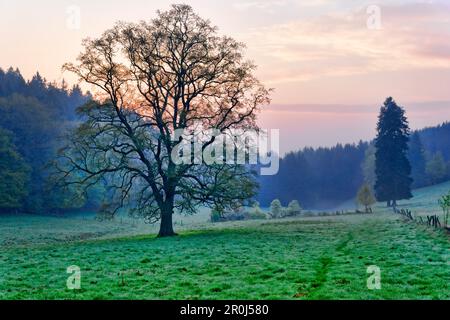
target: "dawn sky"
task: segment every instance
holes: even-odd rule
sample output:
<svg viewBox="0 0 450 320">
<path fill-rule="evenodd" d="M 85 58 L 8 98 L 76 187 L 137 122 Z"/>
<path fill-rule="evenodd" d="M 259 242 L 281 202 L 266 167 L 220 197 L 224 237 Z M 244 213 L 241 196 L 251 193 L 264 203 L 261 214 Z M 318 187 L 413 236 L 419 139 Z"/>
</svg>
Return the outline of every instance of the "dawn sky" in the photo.
<svg viewBox="0 0 450 320">
<path fill-rule="evenodd" d="M 247 44 L 247 56 L 259 66 L 257 74 L 266 85 L 275 89 L 272 106 L 263 111 L 260 122 L 264 128 L 281 128 L 283 152 L 308 145 L 332 145 L 338 142 L 350 142 L 373 138 L 377 112 L 386 96 L 393 96 L 399 104 L 406 107 L 413 129 L 431 125 L 450 119 L 450 1 L 380 0 L 376 1 L 350 0 L 229 0 L 225 1 L 185 0 L 202 16 L 208 18 L 219 27 L 220 33 L 229 35 Z M 0 37 L 1 41 L 0 68 L 18 67 L 27 79 L 38 70 L 49 80 L 60 81 L 63 77 L 71 82 L 76 80 L 70 75 L 61 73 L 61 64 L 74 60 L 80 51 L 82 38 L 97 36 L 119 20 L 129 21 L 148 20 L 155 16 L 155 10 L 169 8 L 169 1 L 131 0 L 127 2 L 116 0 L 66 0 L 52 1 L 0 0 Z M 78 7 L 80 14 L 79 29 L 73 19 Z"/>
</svg>

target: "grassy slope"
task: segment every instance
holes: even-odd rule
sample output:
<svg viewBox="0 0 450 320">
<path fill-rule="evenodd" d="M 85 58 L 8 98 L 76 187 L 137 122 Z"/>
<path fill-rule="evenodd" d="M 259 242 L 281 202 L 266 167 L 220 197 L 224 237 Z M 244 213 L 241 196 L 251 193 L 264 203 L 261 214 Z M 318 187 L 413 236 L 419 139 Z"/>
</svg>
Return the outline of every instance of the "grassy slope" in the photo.
<svg viewBox="0 0 450 320">
<path fill-rule="evenodd" d="M 186 233 L 180 237 L 171 239 L 155 239 L 148 237 L 138 237 L 109 241 L 95 241 L 67 244 L 37 245 L 22 247 L 10 246 L 0 250 L 0 299 L 132 299 L 360 299 L 364 298 L 375 299 L 450 299 L 450 289 L 449 240 L 447 235 L 400 221 L 397 216 L 382 214 L 374 216 L 353 216 L 276 221 L 243 222 L 231 225 L 225 224 L 212 230 Z M 82 291 L 72 292 L 66 289 L 66 267 L 77 264 L 82 270 Z M 370 265 L 378 265 L 382 271 L 382 291 L 368 291 L 366 284 L 367 277 L 366 268 Z"/>
<path fill-rule="evenodd" d="M 442 211 L 438 204 L 438 200 L 444 195 L 448 193 L 450 189 L 450 180 L 448 182 L 433 186 L 415 190 L 413 192 L 413 198 L 409 200 L 399 201 L 399 208 L 405 208 L 409 209 L 416 215 L 443 215 Z M 355 210 L 356 206 L 355 204 L 355 200 L 349 200 L 334 210 Z M 392 209 L 387 209 L 385 203 L 378 203 L 376 207 L 377 212 L 392 212 Z"/>
</svg>

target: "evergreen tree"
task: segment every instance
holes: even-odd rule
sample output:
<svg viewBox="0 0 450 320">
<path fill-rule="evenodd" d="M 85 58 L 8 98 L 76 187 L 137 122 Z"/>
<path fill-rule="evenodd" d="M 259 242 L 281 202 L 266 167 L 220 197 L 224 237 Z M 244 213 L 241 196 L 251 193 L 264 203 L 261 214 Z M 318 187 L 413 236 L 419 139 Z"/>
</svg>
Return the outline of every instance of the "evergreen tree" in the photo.
<svg viewBox="0 0 450 320">
<path fill-rule="evenodd" d="M 353 197 L 364 180 L 362 166 L 369 143 L 361 142 L 357 144 L 338 145 L 331 147 L 315 149 L 308 147 L 296 152 L 290 152 L 280 159 L 280 170 L 278 174 L 273 176 L 259 176 L 260 187 L 258 198 L 263 207 L 269 207 L 272 200 L 276 198 L 284 203 L 288 203 L 293 199 L 301 199 L 303 208 L 324 210 L 333 208 Z"/>
<path fill-rule="evenodd" d="M 433 155 L 426 165 L 426 171 L 428 179 L 431 184 L 437 184 L 443 182 L 447 179 L 448 175 L 448 168 L 444 158 L 441 152 L 437 152 L 437 153 Z"/>
<path fill-rule="evenodd" d="M 0 96 L 4 96 L 3 97 L 11 95 L 14 93 L 19 94 L 25 94 L 27 90 L 26 82 L 18 69 L 13 69 L 11 66 L 5 73 L 1 69 L 0 76 Z"/>
<path fill-rule="evenodd" d="M 28 86 L 27 90 L 29 96 L 32 96 L 41 101 L 45 100 L 47 95 L 47 84 L 45 79 L 41 76 L 39 72 L 37 72 L 32 78 L 32 80 L 28 82 Z"/>
<path fill-rule="evenodd" d="M 435 127 L 427 128 L 419 131 L 420 136 L 425 150 L 431 154 L 434 154 L 440 151 L 446 161 L 450 161 L 450 122 L 446 122 L 442 124 Z"/>
<path fill-rule="evenodd" d="M 411 187 L 412 183 L 411 172 L 411 166 L 407 156 L 409 148 L 408 145 L 410 132 L 408 122 L 403 108 L 398 106 L 392 97 L 388 97 L 381 109 L 377 128 L 378 132 L 375 145 L 377 149 L 376 154 L 376 181 L 375 188 L 376 196 L 379 201 L 386 201 L 388 206 L 395 205 L 397 200 L 408 199 L 412 198 Z"/>
<path fill-rule="evenodd" d="M 410 137 L 409 149 L 409 153 L 408 157 L 412 168 L 413 188 L 417 188 L 425 186 L 426 182 L 426 164 L 425 151 L 419 134 L 416 130 Z"/>
</svg>

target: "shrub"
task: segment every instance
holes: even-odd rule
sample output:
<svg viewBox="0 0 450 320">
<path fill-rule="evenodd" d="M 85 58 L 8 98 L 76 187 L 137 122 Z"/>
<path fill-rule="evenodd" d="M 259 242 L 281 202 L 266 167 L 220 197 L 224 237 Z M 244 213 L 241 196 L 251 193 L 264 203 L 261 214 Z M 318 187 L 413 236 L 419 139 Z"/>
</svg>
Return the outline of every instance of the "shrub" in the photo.
<svg viewBox="0 0 450 320">
<path fill-rule="evenodd" d="M 277 218 L 281 218 L 283 215 L 283 208 L 281 203 L 280 200 L 276 199 L 272 201 L 270 208 L 270 215 L 273 219 Z"/>
<path fill-rule="evenodd" d="M 444 213 L 444 221 L 445 227 L 446 227 L 450 226 L 448 225 L 450 213 L 450 190 L 449 193 L 446 195 L 442 196 L 441 200 L 440 198 L 439 200 L 439 204 L 441 207 Z"/>
<path fill-rule="evenodd" d="M 234 208 L 231 209 L 231 211 L 227 211 L 219 207 L 214 207 L 211 211 L 210 215 L 212 223 L 232 221 L 255 220 L 267 219 L 267 215 L 263 212 L 259 206 L 259 203 L 255 202 L 252 208 L 248 211 L 244 211 L 244 208 L 241 206 L 238 211 Z"/>
<path fill-rule="evenodd" d="M 302 210 L 302 209 L 298 201 L 296 200 L 294 200 L 290 202 L 286 211 L 286 215 L 289 216 L 296 216 L 301 214 Z"/>
<path fill-rule="evenodd" d="M 371 188 L 369 184 L 365 183 L 359 190 L 357 195 L 357 199 L 359 203 L 365 207 L 365 212 L 368 213 L 372 213 L 372 209 L 371 206 L 376 203 L 376 200 Z"/>
<path fill-rule="evenodd" d="M 258 202 L 255 202 L 252 209 L 247 213 L 247 218 L 251 220 L 262 220 L 267 218 L 267 216 L 261 209 Z"/>
</svg>

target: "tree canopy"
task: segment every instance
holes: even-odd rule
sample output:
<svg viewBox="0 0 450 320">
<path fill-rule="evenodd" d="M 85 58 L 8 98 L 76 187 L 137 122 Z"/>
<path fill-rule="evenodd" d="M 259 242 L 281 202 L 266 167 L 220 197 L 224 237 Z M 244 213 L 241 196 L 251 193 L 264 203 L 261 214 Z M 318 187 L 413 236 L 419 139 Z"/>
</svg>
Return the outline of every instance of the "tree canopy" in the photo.
<svg viewBox="0 0 450 320">
<path fill-rule="evenodd" d="M 182 136 L 173 139 L 177 130 L 196 132 L 212 129 L 223 132 L 229 129 L 256 129 L 256 115 L 261 105 L 269 103 L 269 91 L 263 87 L 253 74 L 255 66 L 243 58 L 243 45 L 228 37 L 218 35 L 216 28 L 193 12 L 192 7 L 185 5 L 173 5 L 169 11 L 157 13 L 157 17 L 150 22 L 132 23 L 119 23 L 96 40 L 87 39 L 77 64 L 67 64 L 64 68 L 75 73 L 80 79 L 96 88 L 96 103 L 92 103 L 79 110 L 87 120 L 78 128 L 61 154 L 60 169 L 65 178 L 65 185 L 79 184 L 87 188 L 96 184 L 99 180 L 107 181 L 115 199 L 105 205 L 104 213 L 112 216 L 126 204 L 132 207 L 132 212 L 145 218 L 150 222 L 161 221 L 160 236 L 173 236 L 172 215 L 176 209 L 194 214 L 199 205 L 230 207 L 253 196 L 256 191 L 256 184 L 250 171 L 245 166 L 231 164 L 225 161 L 211 165 L 200 163 L 178 164 L 173 161 L 173 154 L 184 141 Z M 202 152 L 215 142 L 215 136 L 200 140 Z"/>
<path fill-rule="evenodd" d="M 49 163 L 55 158 L 60 142 L 61 135 L 77 120 L 75 109 L 90 99 L 89 95 L 84 95 L 78 85 L 68 89 L 65 83 L 58 85 L 54 83 L 49 83 L 38 73 L 29 81 L 25 80 L 18 69 L 9 68 L 6 72 L 0 69 L 0 129 L 7 130 L 10 134 L 8 139 L 14 147 L 14 151 L 25 163 L 29 170 L 26 183 L 17 184 L 16 187 L 21 189 L 20 194 L 27 195 L 20 200 L 20 206 L 14 209 L 29 213 L 48 212 L 59 208 L 62 201 L 61 195 L 57 189 L 48 192 Z M 18 178 L 22 171 L 16 168 L 14 162 L 5 160 L 4 165 L 9 167 L 10 172 L 18 171 Z"/>
<path fill-rule="evenodd" d="M 0 210 L 17 209 L 21 208 L 25 199 L 28 194 L 27 183 L 29 182 L 29 178 L 30 169 L 22 157 L 17 151 L 16 148 L 12 142 L 12 133 L 0 128 Z"/>
</svg>

